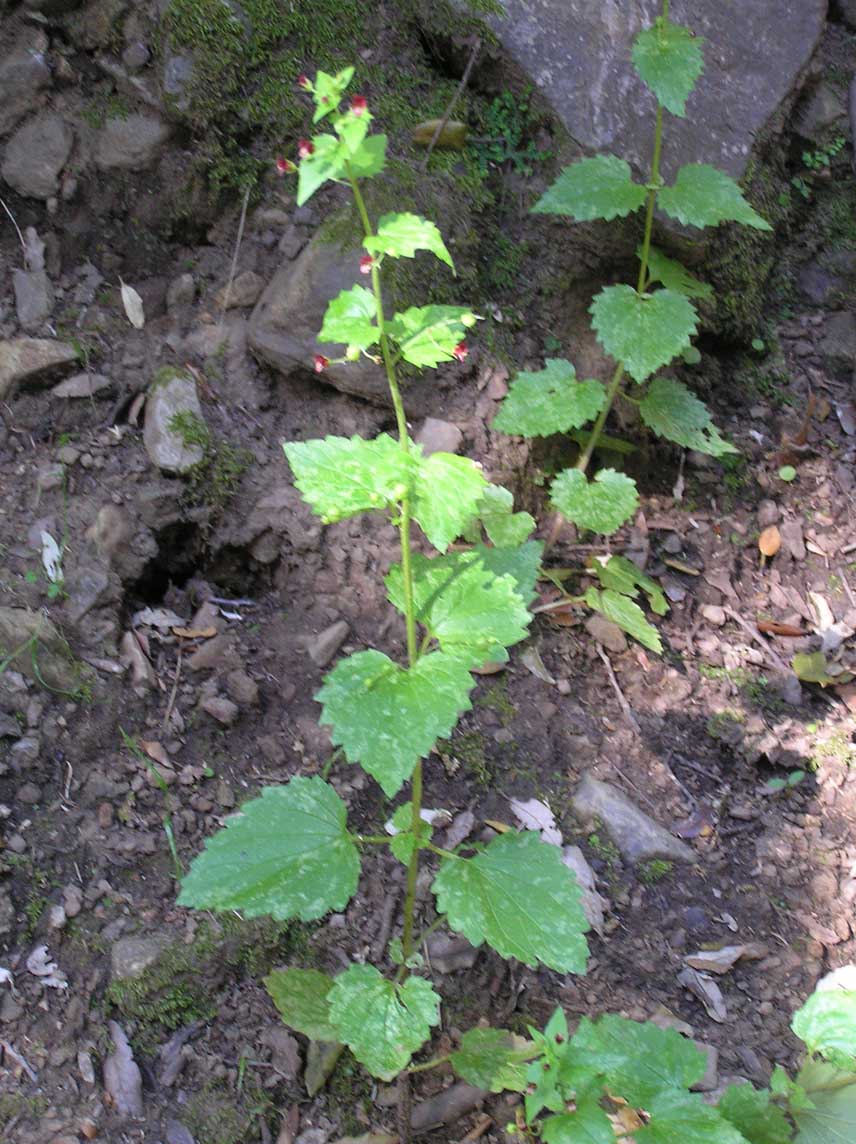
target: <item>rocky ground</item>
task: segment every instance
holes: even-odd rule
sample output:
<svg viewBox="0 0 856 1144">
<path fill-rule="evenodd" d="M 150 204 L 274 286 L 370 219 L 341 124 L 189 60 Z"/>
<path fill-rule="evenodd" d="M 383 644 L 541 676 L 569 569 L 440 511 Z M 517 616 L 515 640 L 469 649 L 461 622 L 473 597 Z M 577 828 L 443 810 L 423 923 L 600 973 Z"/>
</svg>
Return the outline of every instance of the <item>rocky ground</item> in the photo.
<svg viewBox="0 0 856 1144">
<path fill-rule="evenodd" d="M 72 23 L 56 25 L 61 3 L 10 5 L 0 36 L 0 196 L 8 209 L 0 230 L 0 751 L 0 1138 L 34 1144 L 95 1140 L 180 1144 L 322 1144 L 394 1125 L 394 1093 L 367 1080 L 352 1061 L 291 1035 L 279 1022 L 260 978 L 278 963 L 337 970 L 348 958 L 381 958 L 403 894 L 399 870 L 375 860 L 348 911 L 312 926 L 245 923 L 176 909 L 176 876 L 228 814 L 262 785 L 318 772 L 331 752 L 312 697 L 335 656 L 371 645 L 400 654 L 403 634 L 383 595 L 382 575 L 397 555 L 395 531 L 374 519 L 322 528 L 295 493 L 280 442 L 332 433 L 371 435 L 394 424 L 375 373 L 308 371 L 324 301 L 354 277 L 357 253 L 329 246 L 329 220 L 342 202 L 333 191 L 297 210 L 286 186 L 268 177 L 243 218 L 240 195 L 227 196 L 198 239 L 152 226 L 170 183 L 188 170 L 192 138 L 150 86 L 157 50 L 122 4 L 70 5 Z M 438 1048 L 483 1016 L 516 1029 L 543 1023 L 558 1003 L 572 1016 L 612 1011 L 674 1023 L 710 1051 L 706 1090 L 735 1075 L 765 1084 L 774 1064 L 793 1062 L 789 1017 L 824 972 L 855 959 L 856 684 L 839 681 L 856 667 L 856 397 L 856 195 L 845 87 L 854 70 L 853 22 L 831 24 L 794 113 L 802 133 L 786 153 L 788 207 L 752 348 L 705 336 L 702 362 L 685 370 L 741 453 L 727 466 L 640 440 L 630 464 L 644 494 L 637 520 L 611 543 L 661 581 L 672 608 L 661 622 L 665 656 L 647 654 L 612 626 L 569 610 L 543 609 L 506 671 L 479 679 L 471 711 L 426 767 L 426 804 L 449 811 L 452 838 L 479 835 L 488 820 L 519 823 L 522 800 L 554 819 L 596 892 L 589 972 L 581 979 L 531 971 L 438 935 L 427 952 L 446 1002 Z M 512 368 L 575 349 L 544 228 L 524 208 L 551 172 L 537 169 L 530 187 L 508 160 L 488 175 L 510 248 L 493 241 L 483 327 L 468 361 L 408 386 L 408 410 L 423 444 L 468 453 L 545 520 L 537 475 L 556 461 L 553 446 L 531 450 L 489 429 Z M 439 1069 L 415 1086 L 416 1117 L 428 1140 L 503 1139 L 509 1103 L 459 1084 Z M 385 822 L 391 806 L 359 769 L 338 764 L 331 775 L 358 821 Z M 553 563 L 581 576 L 592 539 L 564 536 Z M 796 679 L 792 656 L 824 650 L 829 676 L 822 685 Z M 712 949 L 744 947 L 719 977 L 696 975 Z M 93 93 L 131 102 L 123 117 L 85 115 Z M 464 250 L 468 214 L 439 219 Z M 779 550 L 762 558 L 759 534 L 777 528 Z M 121 293 L 123 281 L 140 296 L 144 322 Z M 554 601 L 546 581 L 537 607 Z"/>
</svg>

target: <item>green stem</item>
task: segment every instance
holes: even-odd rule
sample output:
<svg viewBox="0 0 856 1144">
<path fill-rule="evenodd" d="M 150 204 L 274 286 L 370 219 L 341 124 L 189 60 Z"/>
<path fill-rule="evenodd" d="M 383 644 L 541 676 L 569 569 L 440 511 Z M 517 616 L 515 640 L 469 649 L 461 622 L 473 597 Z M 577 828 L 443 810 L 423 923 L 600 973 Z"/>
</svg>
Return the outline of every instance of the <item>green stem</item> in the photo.
<svg viewBox="0 0 856 1144">
<path fill-rule="evenodd" d="M 395 412 L 400 445 L 405 454 L 409 454 L 410 449 L 405 412 L 396 374 L 396 363 L 386 329 L 381 280 L 378 265 L 374 260 L 371 269 L 371 281 L 376 307 L 379 342 L 387 380 Z M 419 658 L 413 585 L 410 494 L 406 491 L 402 497 L 399 525 L 408 662 L 411 669 Z M 407 869 L 402 945 L 405 963 L 414 951 L 413 940 L 417 878 L 419 865 L 420 845 L 416 842 Z M 419 839 L 423 788 L 422 762 L 418 761 L 412 777 L 411 828 L 415 839 Z M 348 169 L 347 173 L 366 238 L 374 237 L 374 232 L 357 179 Z"/>
<path fill-rule="evenodd" d="M 439 1066 L 449 1061 L 450 1055 L 444 1055 L 436 1057 L 424 1062 L 409 1066 L 407 1073 L 412 1074 L 430 1070 Z"/>
</svg>

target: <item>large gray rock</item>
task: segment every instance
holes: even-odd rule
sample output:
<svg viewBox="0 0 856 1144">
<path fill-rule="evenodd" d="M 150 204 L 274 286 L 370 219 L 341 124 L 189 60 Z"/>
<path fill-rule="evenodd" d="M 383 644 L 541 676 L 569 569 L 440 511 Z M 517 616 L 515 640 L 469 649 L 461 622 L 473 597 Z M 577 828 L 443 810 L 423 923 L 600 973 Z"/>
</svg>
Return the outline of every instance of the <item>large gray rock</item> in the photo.
<svg viewBox="0 0 856 1144">
<path fill-rule="evenodd" d="M 16 384 L 31 384 L 45 381 L 58 372 L 78 361 L 78 353 L 71 344 L 49 339 L 23 338 L 0 342 L 0 400 L 4 400 Z"/>
<path fill-rule="evenodd" d="M 579 819 L 585 823 L 600 820 L 625 858 L 633 863 L 653 858 L 661 858 L 690 862 L 695 860 L 694 852 L 684 843 L 672 835 L 637 807 L 623 792 L 586 774 L 572 795 L 573 809 Z"/>
<path fill-rule="evenodd" d="M 45 89 L 50 85 L 51 75 L 44 53 L 35 47 L 20 45 L 0 61 L 0 136 L 4 135 L 29 113 L 37 109 L 41 102 Z"/>
<path fill-rule="evenodd" d="M 177 374 L 157 379 L 147 397 L 144 430 L 144 445 L 152 463 L 164 472 L 185 473 L 204 458 L 204 447 L 196 441 L 205 434 L 205 424 L 194 380 L 187 375 Z"/>
<path fill-rule="evenodd" d="M 316 236 L 296 261 L 286 261 L 264 291 L 250 318 L 248 344 L 256 356 L 285 375 L 312 370 L 314 355 L 341 356 L 344 347 L 318 344 L 317 337 L 329 301 L 343 290 L 366 280 L 359 272 L 360 249 L 345 250 Z M 391 404 L 383 369 L 364 358 L 358 362 L 330 365 L 319 377 L 343 392 L 362 397 L 379 404 Z"/>
<path fill-rule="evenodd" d="M 667 177 L 685 162 L 711 162 L 739 178 L 744 172 L 756 138 L 798 83 L 824 29 L 828 0 L 673 0 L 671 18 L 705 38 L 705 72 L 688 103 L 686 119 L 668 118 L 663 170 Z M 639 171 L 648 171 L 654 101 L 636 75 L 631 62 L 631 43 L 641 28 L 650 24 L 660 9 L 660 0 L 504 0 L 505 16 L 486 19 L 507 53 L 529 76 L 560 118 L 572 139 L 585 151 L 609 151 L 629 160 Z"/>
<path fill-rule="evenodd" d="M 95 151 L 95 162 L 102 170 L 142 170 L 152 165 L 160 154 L 170 135 L 170 127 L 160 119 L 151 116 L 132 114 L 123 119 L 109 119 L 99 133 Z"/>
<path fill-rule="evenodd" d="M 54 304 L 54 292 L 50 281 L 44 269 L 27 270 L 15 269 L 13 273 L 13 286 L 18 323 L 25 332 L 32 333 L 38 330 L 51 314 Z"/>
<path fill-rule="evenodd" d="M 37 116 L 20 127 L 11 137 L 7 145 L 0 172 L 4 180 L 22 196 L 46 200 L 57 194 L 59 176 L 71 152 L 74 136 L 71 128 L 58 114 L 47 112 Z"/>
</svg>

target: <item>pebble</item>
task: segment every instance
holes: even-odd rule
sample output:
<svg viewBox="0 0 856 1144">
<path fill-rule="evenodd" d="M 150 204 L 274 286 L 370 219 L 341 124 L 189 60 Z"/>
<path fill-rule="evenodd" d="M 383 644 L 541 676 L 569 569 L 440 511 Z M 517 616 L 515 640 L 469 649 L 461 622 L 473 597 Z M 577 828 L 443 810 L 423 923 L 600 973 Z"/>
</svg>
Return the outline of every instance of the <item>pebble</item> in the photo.
<svg viewBox="0 0 856 1144">
<path fill-rule="evenodd" d="M 83 893 L 80 887 L 73 884 L 69 884 L 63 888 L 63 901 L 65 913 L 67 918 L 73 918 L 79 915 L 83 906 Z"/>
<path fill-rule="evenodd" d="M 172 943 L 170 938 L 164 934 L 135 935 L 119 938 L 111 947 L 111 968 L 113 980 L 124 980 L 137 979 L 150 967 L 154 964 Z"/>
<path fill-rule="evenodd" d="M 29 805 L 37 805 L 41 800 L 42 796 L 42 792 L 40 787 L 33 783 L 27 782 L 22 785 L 17 792 L 17 800 Z"/>
<path fill-rule="evenodd" d="M 41 740 L 34 736 L 25 736 L 12 745 L 9 752 L 9 757 L 15 769 L 23 769 L 36 763 L 41 753 Z"/>
<path fill-rule="evenodd" d="M 240 706 L 253 706 L 259 703 L 259 688 L 255 681 L 243 669 L 237 669 L 230 672 L 226 677 L 226 689 L 232 700 Z"/>
<path fill-rule="evenodd" d="M 722 627 L 726 622 L 727 617 L 723 608 L 717 605 L 708 604 L 701 607 L 701 614 L 706 621 L 716 627 Z"/>
<path fill-rule="evenodd" d="M 780 513 L 779 506 L 771 500 L 767 499 L 761 501 L 757 514 L 757 519 L 759 527 L 763 529 L 777 523 L 780 517 Z"/>
<path fill-rule="evenodd" d="M 422 446 L 424 455 L 429 456 L 437 452 L 457 453 L 463 441 L 463 434 L 456 424 L 428 416 L 415 433 L 415 441 Z"/>
<path fill-rule="evenodd" d="M 613 622 L 598 614 L 593 614 L 586 620 L 585 625 L 589 635 L 609 651 L 620 653 L 627 649 L 627 640 L 621 629 Z"/>
<path fill-rule="evenodd" d="M 232 726 L 239 717 L 239 707 L 225 696 L 215 695 L 205 698 L 202 702 L 201 706 L 203 710 L 218 722 L 225 726 Z"/>
<path fill-rule="evenodd" d="M 306 649 L 309 656 L 318 667 L 325 667 L 338 651 L 346 639 L 350 629 L 348 623 L 343 620 L 338 620 L 316 636 L 309 638 L 306 642 Z"/>
</svg>

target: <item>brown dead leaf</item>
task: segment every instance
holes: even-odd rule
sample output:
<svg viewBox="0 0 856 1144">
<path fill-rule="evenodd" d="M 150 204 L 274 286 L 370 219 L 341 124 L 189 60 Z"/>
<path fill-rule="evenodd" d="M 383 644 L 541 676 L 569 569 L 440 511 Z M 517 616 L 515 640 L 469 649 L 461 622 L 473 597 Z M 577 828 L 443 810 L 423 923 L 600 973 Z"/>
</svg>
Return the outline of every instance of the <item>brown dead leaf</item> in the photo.
<svg viewBox="0 0 856 1144">
<path fill-rule="evenodd" d="M 509 825 L 497 820 L 484 820 L 486 825 L 497 831 L 498 833 L 502 834 L 512 832 L 513 828 Z"/>
<path fill-rule="evenodd" d="M 792 638 L 798 638 L 807 634 L 802 628 L 792 625 L 775 621 L 762 620 L 758 620 L 756 625 L 760 633 Z"/>
<path fill-rule="evenodd" d="M 671 556 L 663 556 L 663 562 L 666 566 L 686 575 L 695 576 L 701 576 L 701 571 L 686 562 Z"/>
<path fill-rule="evenodd" d="M 463 150 L 466 145 L 469 129 L 465 123 L 450 119 L 443 125 L 435 144 L 436 148 Z M 413 144 L 425 147 L 429 147 L 441 122 L 438 118 L 419 123 L 412 131 L 411 136 Z"/>
<path fill-rule="evenodd" d="M 770 559 L 774 557 L 779 551 L 781 547 L 781 536 L 777 525 L 770 525 L 762 531 L 758 541 L 758 547 L 763 557 Z"/>
<path fill-rule="evenodd" d="M 140 740 L 140 746 L 147 755 L 155 762 L 167 767 L 172 767 L 171 761 L 166 751 L 160 742 L 156 741 Z"/>
<path fill-rule="evenodd" d="M 708 803 L 699 803 L 693 813 L 686 819 L 673 824 L 672 831 L 679 837 L 685 839 L 694 839 L 698 837 L 708 837 L 713 832 L 715 824 L 715 814 L 713 808 Z"/>
<path fill-rule="evenodd" d="M 216 627 L 199 628 L 176 627 L 172 628 L 173 633 L 183 639 L 193 640 L 198 639 L 210 639 L 218 633 Z"/>
<path fill-rule="evenodd" d="M 815 418 L 820 422 L 825 422 L 828 418 L 831 412 L 831 405 L 827 398 L 822 397 L 817 400 L 815 412 Z"/>
</svg>

